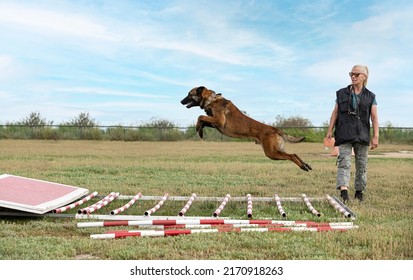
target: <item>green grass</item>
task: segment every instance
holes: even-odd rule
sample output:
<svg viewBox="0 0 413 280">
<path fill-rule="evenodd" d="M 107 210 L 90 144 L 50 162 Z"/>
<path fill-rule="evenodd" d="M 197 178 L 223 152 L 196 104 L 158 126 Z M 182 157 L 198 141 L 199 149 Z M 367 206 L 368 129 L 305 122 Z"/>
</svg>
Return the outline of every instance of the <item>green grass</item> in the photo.
<svg viewBox="0 0 413 280">
<path fill-rule="evenodd" d="M 287 146 L 287 151 L 296 153 L 313 167 L 313 171 L 305 172 L 289 161 L 271 161 L 264 156 L 261 147 L 252 143 L 216 142 L 132 142 L 76 141 L 0 140 L 0 174 L 5 173 L 83 187 L 105 194 L 111 191 L 117 191 L 125 195 L 143 194 L 161 196 L 167 192 L 172 196 L 190 196 L 193 192 L 200 196 L 244 196 L 249 193 L 256 197 L 270 197 L 277 193 L 282 197 L 299 197 L 303 192 L 309 197 L 320 197 L 326 194 L 339 195 L 334 188 L 336 171 L 335 158 L 328 156 L 321 143 L 303 143 Z M 367 259 L 381 260 L 396 259 L 413 259 L 413 191 L 411 185 L 413 181 L 413 158 L 370 157 L 368 187 L 365 203 L 351 202 L 349 206 L 358 216 L 354 222 L 361 227 L 345 232 L 224 233 L 191 235 L 160 238 L 130 238 L 111 240 L 91 240 L 90 234 L 106 232 L 107 228 L 77 229 L 77 219 L 0 217 L 0 259 L 8 260 L 90 259 L 113 260 L 136 259 L 156 260 L 171 259 L 198 259 L 202 260 L 239 259 L 279 259 L 300 260 L 317 259 L 338 260 Z M 323 214 L 320 218 L 312 216 L 303 203 L 284 202 L 288 220 L 343 221 L 341 215 L 325 202 L 313 202 L 313 206 Z M 254 218 L 281 219 L 273 202 L 254 202 L 253 211 Z M 221 202 L 194 202 L 186 216 L 210 216 Z M 220 215 L 246 219 L 246 203 L 230 201 Z M 139 201 L 122 214 L 129 215 L 139 215 L 155 205 L 157 201 Z M 168 201 L 155 215 L 176 215 L 185 203 Z M 378 155 L 385 152 L 413 149 L 410 145 L 383 145 L 369 154 Z M 128 201 L 114 201 L 111 205 L 99 210 L 96 214 L 106 214 Z"/>
</svg>

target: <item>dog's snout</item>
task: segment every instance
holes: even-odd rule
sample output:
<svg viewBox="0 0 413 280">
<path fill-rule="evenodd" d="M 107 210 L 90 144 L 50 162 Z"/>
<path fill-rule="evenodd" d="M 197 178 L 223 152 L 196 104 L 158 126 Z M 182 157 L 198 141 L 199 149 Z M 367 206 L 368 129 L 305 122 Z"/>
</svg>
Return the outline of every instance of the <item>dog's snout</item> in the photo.
<svg viewBox="0 0 413 280">
<path fill-rule="evenodd" d="M 200 95 L 199 94 L 198 88 L 195 88 L 191 90 L 185 98 L 181 100 L 181 104 L 184 105 L 186 105 L 187 108 L 195 107 L 196 106 L 200 106 L 200 104 L 202 100 L 202 96 Z"/>
<path fill-rule="evenodd" d="M 189 102 L 188 97 L 185 97 L 185 98 L 181 100 L 181 104 L 184 105 L 188 103 Z"/>
</svg>

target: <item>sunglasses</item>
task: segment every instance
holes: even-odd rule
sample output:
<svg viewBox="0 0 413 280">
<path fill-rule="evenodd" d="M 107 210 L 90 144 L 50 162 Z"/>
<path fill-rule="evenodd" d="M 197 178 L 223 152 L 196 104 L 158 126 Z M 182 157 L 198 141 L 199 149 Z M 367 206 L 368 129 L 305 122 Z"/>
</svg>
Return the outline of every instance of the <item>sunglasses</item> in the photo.
<svg viewBox="0 0 413 280">
<path fill-rule="evenodd" d="M 357 73 L 353 72 L 349 72 L 349 76 L 352 77 L 353 75 L 357 78 L 358 78 L 360 74 L 365 75 L 362 73 Z"/>
</svg>

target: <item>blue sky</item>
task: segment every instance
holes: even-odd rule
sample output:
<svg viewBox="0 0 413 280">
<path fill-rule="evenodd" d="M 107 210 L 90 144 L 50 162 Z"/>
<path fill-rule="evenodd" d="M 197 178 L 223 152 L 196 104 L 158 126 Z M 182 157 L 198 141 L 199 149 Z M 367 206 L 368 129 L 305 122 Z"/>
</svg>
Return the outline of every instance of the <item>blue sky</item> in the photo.
<svg viewBox="0 0 413 280">
<path fill-rule="evenodd" d="M 253 118 L 268 123 L 274 122 L 277 115 L 285 117 L 300 116 L 309 119 L 316 127 L 328 121 L 334 105 L 335 91 L 351 83 L 348 74 L 354 64 L 366 64 L 370 70 L 368 88 L 377 95 L 380 125 L 413 126 L 412 110 L 413 104 L 413 54 L 413 2 L 409 0 L 381 1 L 313 1 L 262 0 L 250 1 L 190 0 L 162 1 L 158 0 L 138 1 L 79 1 L 10 1 L 0 0 L 0 124 L 22 120 L 32 112 L 39 112 L 43 118 L 56 124 L 72 120 L 85 111 L 101 125 L 138 125 L 154 119 L 166 119 L 180 126 L 192 125 L 203 111 L 198 108 L 187 109 L 179 103 L 192 87 L 203 85 L 222 94 Z"/>
</svg>

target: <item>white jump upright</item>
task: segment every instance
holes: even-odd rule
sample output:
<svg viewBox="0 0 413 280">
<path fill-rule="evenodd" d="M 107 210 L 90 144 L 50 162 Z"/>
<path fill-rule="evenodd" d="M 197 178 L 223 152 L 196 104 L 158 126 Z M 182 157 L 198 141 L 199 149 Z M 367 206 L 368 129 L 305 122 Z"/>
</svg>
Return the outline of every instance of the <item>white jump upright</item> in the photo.
<svg viewBox="0 0 413 280">
<path fill-rule="evenodd" d="M 165 193 L 161 200 L 159 201 L 157 205 L 149 210 L 145 211 L 144 214 L 145 216 L 149 216 L 155 212 L 160 209 L 160 208 L 164 203 L 167 199 L 169 195 L 168 193 Z"/>
<path fill-rule="evenodd" d="M 302 198 L 305 203 L 309 209 L 312 213 L 314 215 L 318 217 L 322 216 L 321 215 L 312 205 L 309 200 L 305 194 L 302 194 Z"/>
<path fill-rule="evenodd" d="M 230 194 L 227 194 L 219 207 L 217 208 L 213 214 L 214 217 L 218 217 L 226 205 L 228 201 L 229 201 L 231 197 Z"/>
<path fill-rule="evenodd" d="M 247 217 L 250 218 L 252 217 L 252 209 L 253 205 L 252 198 L 251 194 L 247 194 Z"/>
<path fill-rule="evenodd" d="M 186 204 L 180 211 L 178 214 L 180 216 L 184 216 L 188 209 L 189 209 L 193 202 L 196 198 L 197 197 L 195 193 L 193 193 Z"/>
<path fill-rule="evenodd" d="M 90 194 L 82 199 L 75 202 L 69 205 L 53 210 L 52 213 L 60 213 L 77 207 L 95 197 L 98 193 L 97 191 L 96 191 L 91 194 Z"/>
<path fill-rule="evenodd" d="M 326 198 L 330 204 L 332 206 L 345 217 L 347 218 L 351 218 L 351 214 L 344 208 L 332 198 L 327 194 L 326 193 Z"/>
<path fill-rule="evenodd" d="M 116 215 L 124 211 L 134 204 L 141 196 L 142 195 L 140 192 L 132 198 L 128 203 L 121 207 L 111 211 L 110 214 L 112 215 Z"/>
<path fill-rule="evenodd" d="M 279 212 L 282 217 L 286 217 L 286 214 L 281 204 L 281 200 L 278 194 L 274 194 L 276 195 L 274 197 L 276 202 L 277 208 Z"/>
<path fill-rule="evenodd" d="M 86 213 L 83 214 L 88 214 L 93 213 L 93 212 L 102 208 L 110 203 L 114 200 L 119 196 L 119 192 L 115 192 L 117 193 L 112 193 L 112 195 L 106 200 L 101 203 L 99 203 L 93 206 L 86 209 Z"/>
<path fill-rule="evenodd" d="M 97 210 L 105 206 L 110 203 L 119 196 L 119 192 L 112 192 L 110 193 L 102 199 L 94 204 L 84 208 L 78 211 L 79 214 L 88 214 L 92 213 Z"/>
</svg>

